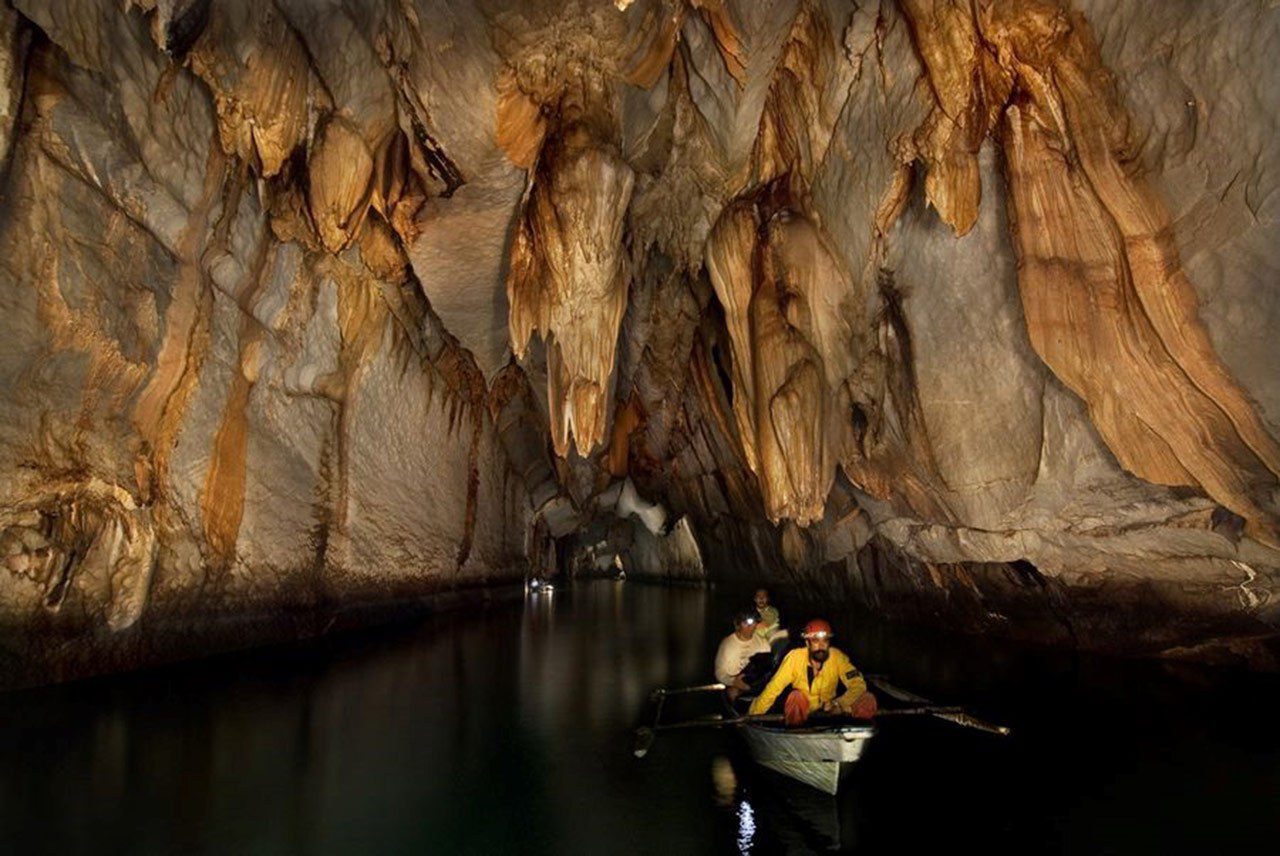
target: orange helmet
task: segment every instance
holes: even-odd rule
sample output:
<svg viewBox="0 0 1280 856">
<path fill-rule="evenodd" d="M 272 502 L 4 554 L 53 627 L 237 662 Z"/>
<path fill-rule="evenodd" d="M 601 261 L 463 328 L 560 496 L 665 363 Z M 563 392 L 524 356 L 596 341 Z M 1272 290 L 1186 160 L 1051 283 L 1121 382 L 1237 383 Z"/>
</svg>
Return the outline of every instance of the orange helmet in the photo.
<svg viewBox="0 0 1280 856">
<path fill-rule="evenodd" d="M 826 620 L 820 619 L 813 619 L 804 626 L 801 636 L 806 639 L 815 638 L 830 638 L 835 636 L 831 626 Z"/>
</svg>

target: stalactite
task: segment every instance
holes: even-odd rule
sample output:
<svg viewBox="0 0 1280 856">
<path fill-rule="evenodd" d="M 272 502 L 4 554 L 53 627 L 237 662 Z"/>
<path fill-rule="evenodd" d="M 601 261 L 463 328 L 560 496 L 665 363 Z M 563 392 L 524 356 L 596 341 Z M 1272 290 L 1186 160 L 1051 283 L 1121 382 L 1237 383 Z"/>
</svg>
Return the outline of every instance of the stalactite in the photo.
<svg viewBox="0 0 1280 856">
<path fill-rule="evenodd" d="M 523 358 L 533 333 L 540 332 L 545 342 L 552 436 L 557 454 L 566 457 L 572 440 L 580 454 L 590 454 L 606 437 L 616 344 L 627 296 L 623 227 L 635 178 L 611 141 L 611 118 L 600 93 L 587 84 L 561 102 L 559 124 L 543 144 L 524 199 L 512 251 L 507 286 L 510 309 L 510 336 L 514 351 Z"/>
<path fill-rule="evenodd" d="M 1093 423 L 1125 468 L 1148 481 L 1171 485 L 1196 485 L 1246 519 L 1251 534 L 1280 546 L 1280 520 L 1268 505 L 1280 474 L 1280 447 L 1267 431 L 1245 393 L 1218 358 L 1199 319 L 1196 296 L 1178 258 L 1167 208 L 1134 160 L 1128 118 L 1085 19 L 1057 0 L 979 2 L 904 2 L 938 103 L 924 131 L 931 201 L 960 234 L 972 223 L 978 199 L 976 151 L 998 116 L 1009 186 L 1010 222 L 1019 258 L 1019 283 L 1032 345 L 1057 376 L 1088 403 Z"/>
<path fill-rule="evenodd" d="M 274 6 L 251 0 L 230 0 L 209 5 L 209 21 L 187 56 L 192 69 L 211 87 L 218 116 L 218 131 L 224 152 L 257 165 L 263 177 L 275 176 L 296 147 L 304 143 L 309 131 L 310 101 L 326 97 L 312 76 L 305 49 Z"/>
<path fill-rule="evenodd" d="M 807 192 L 834 128 L 835 117 L 827 113 L 824 106 L 824 94 L 829 82 L 827 68 L 834 41 L 825 11 L 807 0 L 799 6 L 770 84 L 752 153 L 753 173 L 757 184 L 764 184 L 783 176 L 792 176 L 798 193 Z"/>
<path fill-rule="evenodd" d="M 741 38 L 723 0 L 661 0 L 649 12 L 641 35 L 648 35 L 647 44 L 642 51 L 637 53 L 627 74 L 628 83 L 648 89 L 653 87 L 672 62 L 690 9 L 696 9 L 711 33 L 726 70 L 740 87 L 744 85 L 746 72 L 746 54 Z"/>
<path fill-rule="evenodd" d="M 751 200 L 741 200 L 727 209 L 708 240 L 707 267 L 718 298 L 724 308 L 733 354 L 733 409 L 746 460 L 759 479 L 767 516 L 772 520 L 791 519 L 804 526 L 822 518 L 825 501 L 848 436 L 842 421 L 845 379 L 850 371 L 852 336 L 849 280 L 818 227 L 782 197 L 765 192 Z"/>
<path fill-rule="evenodd" d="M 914 144 L 927 169 L 924 189 L 928 200 L 958 237 L 970 231 L 977 218 L 981 195 L 977 158 L 980 146 L 995 127 L 1013 84 L 1008 70 L 999 65 L 979 37 L 972 0 L 902 0 L 919 54 L 925 66 L 935 103 L 924 125 L 914 134 Z"/>
<path fill-rule="evenodd" d="M 821 519 L 836 467 L 848 444 L 846 381 L 855 369 L 854 323 L 859 311 L 855 308 L 852 282 L 820 225 L 807 210 L 810 185 L 833 132 L 835 117 L 825 109 L 826 68 L 834 43 L 825 10 L 806 2 L 798 7 L 767 94 L 751 159 L 757 188 L 726 207 L 707 242 L 706 266 L 725 315 L 733 353 L 733 409 L 746 460 L 759 479 L 766 513 L 771 521 L 791 520 L 805 527 Z"/>
<path fill-rule="evenodd" d="M 373 158 L 358 131 L 349 121 L 336 114 L 330 116 L 319 128 L 308 158 L 308 203 L 317 233 L 326 249 L 336 253 L 345 247 L 359 232 L 369 201 L 374 168 Z"/>
</svg>

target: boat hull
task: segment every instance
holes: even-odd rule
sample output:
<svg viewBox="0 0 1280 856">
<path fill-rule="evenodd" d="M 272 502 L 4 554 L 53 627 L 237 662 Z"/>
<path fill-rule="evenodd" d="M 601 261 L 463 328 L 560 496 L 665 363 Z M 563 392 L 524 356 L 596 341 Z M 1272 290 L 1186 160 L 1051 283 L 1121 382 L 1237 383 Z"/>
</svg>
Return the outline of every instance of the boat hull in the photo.
<svg viewBox="0 0 1280 856">
<path fill-rule="evenodd" d="M 787 729 L 750 724 L 742 727 L 740 731 L 754 760 L 763 766 L 830 794 L 837 793 L 841 776 L 859 759 L 875 732 L 873 725 L 858 725 L 803 729 Z"/>
</svg>

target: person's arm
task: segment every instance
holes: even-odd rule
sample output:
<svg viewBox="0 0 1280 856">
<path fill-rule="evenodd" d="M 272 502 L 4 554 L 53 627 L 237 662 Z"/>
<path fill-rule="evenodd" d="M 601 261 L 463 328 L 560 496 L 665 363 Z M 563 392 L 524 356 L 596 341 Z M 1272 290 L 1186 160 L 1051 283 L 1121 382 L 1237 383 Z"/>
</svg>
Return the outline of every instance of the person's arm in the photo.
<svg viewBox="0 0 1280 856">
<path fill-rule="evenodd" d="M 830 665 L 840 665 L 839 679 L 845 688 L 845 692 L 836 699 L 836 704 L 845 711 L 849 710 L 860 697 L 867 692 L 867 683 L 861 673 L 852 663 L 847 656 L 841 655 L 836 663 Z"/>
<path fill-rule="evenodd" d="M 732 654 L 727 640 L 722 642 L 717 652 L 714 668 L 715 679 L 727 686 L 733 686 L 736 675 L 731 672 L 732 664 Z"/>
<path fill-rule="evenodd" d="M 772 677 L 764 689 L 753 702 L 748 711 L 749 715 L 757 715 L 765 713 L 769 710 L 782 692 L 792 683 L 791 668 L 791 657 L 784 659 L 779 668 Z"/>
</svg>

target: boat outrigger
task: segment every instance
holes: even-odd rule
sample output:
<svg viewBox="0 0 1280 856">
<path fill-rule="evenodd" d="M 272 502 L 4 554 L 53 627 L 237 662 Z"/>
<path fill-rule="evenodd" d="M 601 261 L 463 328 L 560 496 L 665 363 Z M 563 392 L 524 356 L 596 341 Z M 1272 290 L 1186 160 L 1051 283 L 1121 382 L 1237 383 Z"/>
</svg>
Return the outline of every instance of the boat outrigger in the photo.
<svg viewBox="0 0 1280 856">
<path fill-rule="evenodd" d="M 841 779 L 862 756 L 867 746 L 877 733 L 874 722 L 837 717 L 825 723 L 817 715 L 803 728 L 784 727 L 781 715 L 741 715 L 732 710 L 727 714 L 707 716 L 675 722 L 662 722 L 662 714 L 667 698 L 676 695 L 725 691 L 722 683 L 678 689 L 659 689 L 651 695 L 656 707 L 652 725 L 636 729 L 633 751 L 637 758 L 646 757 L 658 731 L 703 727 L 736 727 L 756 763 L 832 795 L 837 793 Z M 978 719 L 959 707 L 936 705 L 917 695 L 893 686 L 883 679 L 872 677 L 868 681 L 889 696 L 915 706 L 881 709 L 875 718 L 915 715 L 928 715 L 964 726 L 1004 736 L 1010 733 L 1009 728 Z"/>
</svg>

